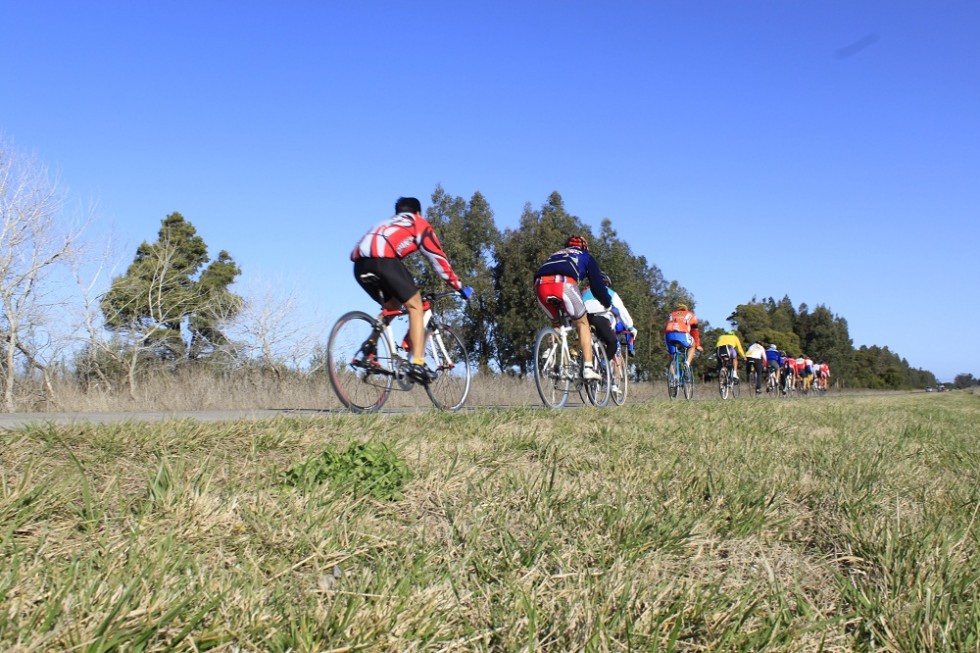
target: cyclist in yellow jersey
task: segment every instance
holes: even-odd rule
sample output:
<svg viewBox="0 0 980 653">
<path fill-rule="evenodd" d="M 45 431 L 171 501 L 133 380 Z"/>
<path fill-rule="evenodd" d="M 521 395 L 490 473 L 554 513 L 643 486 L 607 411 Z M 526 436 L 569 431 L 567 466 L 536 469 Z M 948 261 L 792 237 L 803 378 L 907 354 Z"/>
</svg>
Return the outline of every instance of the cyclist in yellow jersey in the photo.
<svg viewBox="0 0 980 653">
<path fill-rule="evenodd" d="M 718 338 L 716 345 L 716 353 L 718 360 L 718 371 L 721 367 L 723 357 L 728 357 L 732 359 L 734 376 L 738 378 L 738 358 L 744 359 L 746 355 L 740 340 L 733 330 L 730 330 Z"/>
</svg>

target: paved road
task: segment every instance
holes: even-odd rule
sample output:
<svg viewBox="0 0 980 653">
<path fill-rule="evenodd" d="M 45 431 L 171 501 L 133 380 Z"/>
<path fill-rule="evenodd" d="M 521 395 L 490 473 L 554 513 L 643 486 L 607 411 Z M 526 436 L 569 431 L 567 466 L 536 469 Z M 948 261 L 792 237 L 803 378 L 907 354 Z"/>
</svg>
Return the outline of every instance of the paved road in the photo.
<svg viewBox="0 0 980 653">
<path fill-rule="evenodd" d="M 256 409 L 252 410 L 170 411 L 106 412 L 24 413 L 0 413 L 0 429 L 11 429 L 33 424 L 67 424 L 78 423 L 99 424 L 130 421 L 148 421 L 152 422 L 170 420 L 191 419 L 203 421 L 230 421 L 242 419 L 268 419 L 285 416 L 304 415 L 320 415 L 347 411 L 285 409 L 277 410 Z"/>
<path fill-rule="evenodd" d="M 352 415 L 347 409 L 338 408 L 334 409 L 266 409 L 232 410 L 157 411 L 109 412 L 15 413 L 0 413 L 0 430 L 8 430 L 30 425 L 40 425 L 52 423 L 62 425 L 75 423 L 82 424 L 102 424 L 131 421 L 152 422 L 171 420 L 191 419 L 202 421 L 233 421 L 243 419 L 256 420 L 290 416 L 312 416 L 338 414 L 343 415 Z M 401 414 L 422 411 L 436 411 L 432 406 L 414 407 L 385 407 L 381 414 Z M 465 406 L 459 412 L 472 412 L 478 410 L 505 410 L 516 406 Z"/>
</svg>

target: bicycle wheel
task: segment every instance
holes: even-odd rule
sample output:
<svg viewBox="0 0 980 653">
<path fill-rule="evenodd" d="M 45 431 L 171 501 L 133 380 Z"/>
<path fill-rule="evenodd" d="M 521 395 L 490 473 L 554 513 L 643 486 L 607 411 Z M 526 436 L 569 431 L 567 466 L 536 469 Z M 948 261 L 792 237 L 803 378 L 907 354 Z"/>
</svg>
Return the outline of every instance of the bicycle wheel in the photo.
<svg viewBox="0 0 980 653">
<path fill-rule="evenodd" d="M 435 406 L 440 409 L 450 411 L 458 410 L 466 400 L 470 387 L 472 374 L 469 357 L 461 338 L 448 327 L 444 326 L 428 334 L 425 356 L 427 366 L 436 373 L 436 378 L 425 385 L 426 391 Z"/>
<path fill-rule="evenodd" d="M 625 402 L 628 388 L 628 353 L 624 350 L 617 355 L 617 360 L 614 361 L 611 366 L 612 377 L 615 385 L 617 386 L 618 392 L 612 392 L 612 398 L 616 405 L 622 406 Z"/>
<path fill-rule="evenodd" d="M 562 344 L 560 335 L 555 329 L 548 327 L 540 329 L 536 337 L 534 349 L 534 372 L 535 382 L 539 395 L 544 403 L 551 408 L 562 408 L 568 400 L 571 379 L 562 365 Z"/>
<path fill-rule="evenodd" d="M 334 326 L 328 339 L 327 364 L 331 386 L 343 405 L 354 412 L 371 412 L 379 410 L 387 400 L 394 379 L 392 354 L 388 339 L 377 331 L 377 320 L 366 313 L 355 311 L 343 315 Z M 369 360 L 363 346 L 374 336 L 375 357 Z"/>
<path fill-rule="evenodd" d="M 682 382 L 685 399 L 690 400 L 694 398 L 695 389 L 694 388 L 694 377 L 693 372 L 689 364 L 685 361 L 681 365 L 682 373 Z"/>
<path fill-rule="evenodd" d="M 597 407 L 605 407 L 609 402 L 611 394 L 610 386 L 611 384 L 611 376 L 610 365 L 604 345 L 594 337 L 592 343 L 594 369 L 602 376 L 602 380 L 586 382 L 586 393 L 590 402 Z"/>
<path fill-rule="evenodd" d="M 738 399 L 740 396 L 740 390 L 742 385 L 739 379 L 736 374 L 732 370 L 732 374 L 729 380 L 730 390 L 730 394 L 733 399 Z"/>
<path fill-rule="evenodd" d="M 719 391 L 720 395 L 723 400 L 727 399 L 729 395 L 731 387 L 729 382 L 730 378 L 730 373 L 727 367 L 722 367 L 719 372 Z"/>
<path fill-rule="evenodd" d="M 679 356 L 675 353 L 666 371 L 668 392 L 669 399 L 673 400 L 677 399 L 680 381 L 679 374 Z"/>
</svg>

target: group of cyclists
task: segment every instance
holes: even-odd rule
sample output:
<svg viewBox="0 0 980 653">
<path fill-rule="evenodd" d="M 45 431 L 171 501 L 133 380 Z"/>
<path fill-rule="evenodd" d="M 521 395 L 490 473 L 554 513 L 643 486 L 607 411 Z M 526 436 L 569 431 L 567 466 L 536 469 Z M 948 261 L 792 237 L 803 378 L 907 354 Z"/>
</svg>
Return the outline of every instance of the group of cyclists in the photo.
<svg viewBox="0 0 980 653">
<path fill-rule="evenodd" d="M 774 344 L 764 345 L 755 340 L 744 352 L 741 343 L 734 331 L 730 330 L 719 338 L 716 354 L 720 366 L 730 364 L 733 370 L 734 378 L 738 383 L 738 358 L 745 360 L 748 374 L 755 377 L 755 394 L 761 394 L 763 379 L 770 373 L 774 378 L 773 386 L 766 385 L 765 392 L 778 392 L 785 396 L 797 389 L 807 394 L 812 389 L 827 390 L 830 376 L 829 364 L 817 363 L 808 356 L 802 355 L 795 358 Z"/>
<path fill-rule="evenodd" d="M 428 383 L 435 375 L 426 367 L 423 356 L 424 339 L 423 306 L 420 291 L 402 259 L 414 252 L 421 252 L 443 280 L 468 301 L 473 289 L 464 286 L 454 271 L 431 225 L 422 215 L 420 201 L 413 197 L 399 197 L 395 204 L 395 214 L 372 227 L 358 242 L 351 254 L 356 282 L 384 309 L 397 310 L 404 305 L 409 317 L 409 331 L 406 339 L 411 358 L 408 376 L 418 383 Z M 592 351 L 592 332 L 600 339 L 613 366 L 620 364 L 621 334 L 631 348 L 637 335 L 633 319 L 620 297 L 613 289 L 609 275 L 603 272 L 590 252 L 586 237 L 571 234 L 563 247 L 550 255 L 535 272 L 533 285 L 539 305 L 556 326 L 560 310 L 567 314 L 577 330 L 584 362 L 581 373 L 584 381 L 598 381 L 601 376 L 594 366 Z M 819 364 L 802 355 L 794 359 L 771 343 L 767 348 L 755 341 L 745 351 L 736 333 L 731 330 L 720 336 L 716 344 L 717 367 L 729 366 L 737 380 L 740 359 L 746 361 L 749 372 L 755 372 L 756 393 L 762 394 L 762 377 L 770 369 L 777 377 L 779 390 L 785 395 L 795 386 L 808 392 L 811 386 L 826 388 L 830 373 L 827 364 Z M 680 348 L 685 351 L 689 366 L 702 349 L 697 316 L 683 303 L 678 303 L 661 331 L 670 357 Z M 620 389 L 613 385 L 610 390 L 617 394 Z"/>
</svg>

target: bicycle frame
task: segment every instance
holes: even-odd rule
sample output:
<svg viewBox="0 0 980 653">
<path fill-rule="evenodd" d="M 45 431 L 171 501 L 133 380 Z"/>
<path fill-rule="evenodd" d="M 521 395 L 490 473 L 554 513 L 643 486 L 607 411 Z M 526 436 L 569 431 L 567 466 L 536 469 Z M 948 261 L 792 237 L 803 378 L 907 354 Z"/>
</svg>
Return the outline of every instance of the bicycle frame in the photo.
<svg viewBox="0 0 980 653">
<path fill-rule="evenodd" d="M 581 367 L 584 357 L 573 354 L 569 346 L 569 334 L 576 329 L 568 315 L 559 306 L 558 315 L 558 325 L 554 327 L 545 327 L 538 331 L 535 339 L 533 369 L 535 380 L 539 395 L 545 404 L 553 408 L 561 408 L 566 404 L 573 385 L 580 394 L 585 390 L 585 395 L 581 398 L 599 407 L 605 406 L 609 401 L 611 393 L 609 387 L 611 382 L 609 363 L 605 357 L 605 352 L 597 338 L 593 337 L 592 342 L 593 359 L 598 370 L 605 375 L 605 382 L 592 381 L 586 382 L 581 377 Z"/>
<path fill-rule="evenodd" d="M 331 384 L 343 404 L 355 412 L 368 412 L 378 410 L 384 405 L 395 380 L 400 390 L 409 390 L 415 382 L 409 375 L 411 361 L 407 338 L 396 344 L 392 325 L 396 319 L 409 313 L 403 306 L 396 310 L 383 309 L 376 318 L 357 310 L 343 315 L 333 328 L 328 346 L 328 360 Z M 433 403 L 440 409 L 457 410 L 468 396 L 471 378 L 470 365 L 465 347 L 457 334 L 433 313 L 432 300 L 442 297 L 453 296 L 457 293 L 428 293 L 423 298 L 424 349 L 427 367 L 434 373 L 434 378 L 422 384 Z"/>
<path fill-rule="evenodd" d="M 682 347 L 675 343 L 670 365 L 668 368 L 668 395 L 671 400 L 678 398 L 680 388 L 683 388 L 684 397 L 689 400 L 694 398 L 694 384 L 693 371 L 687 361 L 687 355 L 689 348 Z"/>
</svg>

